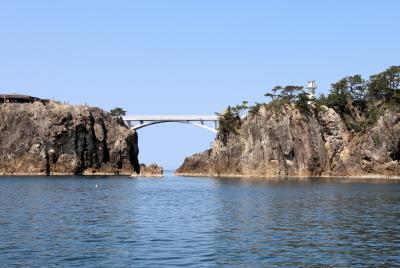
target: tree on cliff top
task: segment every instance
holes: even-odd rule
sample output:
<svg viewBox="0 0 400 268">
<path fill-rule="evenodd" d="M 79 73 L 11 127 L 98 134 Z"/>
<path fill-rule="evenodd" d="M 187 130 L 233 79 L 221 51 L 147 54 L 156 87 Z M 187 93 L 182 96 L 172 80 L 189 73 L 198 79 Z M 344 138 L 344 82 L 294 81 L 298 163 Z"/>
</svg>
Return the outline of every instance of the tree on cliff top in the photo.
<svg viewBox="0 0 400 268">
<path fill-rule="evenodd" d="M 119 107 L 117 107 L 113 109 L 110 112 L 111 116 L 113 116 L 115 118 L 121 118 L 121 117 L 126 115 L 126 111 Z"/>
<path fill-rule="evenodd" d="M 272 101 L 292 102 L 298 99 L 298 96 L 303 93 L 305 93 L 304 91 L 304 87 L 300 86 L 289 85 L 284 87 L 280 86 L 277 86 L 272 89 L 271 92 L 265 94 L 264 96 L 271 98 Z"/>
<path fill-rule="evenodd" d="M 294 103 L 299 110 L 303 113 L 310 113 L 309 106 L 309 101 L 311 101 L 308 94 L 305 90 L 303 86 L 288 85 L 284 87 L 280 86 L 277 86 L 272 89 L 271 92 L 266 93 L 264 96 L 271 98 L 271 102 L 269 103 L 268 107 L 273 108 L 278 108 L 285 104 L 290 103 Z M 250 111 L 258 111 L 261 106 L 257 105 Z"/>
<path fill-rule="evenodd" d="M 371 76 L 370 80 L 369 89 L 369 95 L 370 99 L 374 100 L 372 99 L 384 100 L 382 101 L 398 104 L 400 103 L 400 66 L 391 66 L 386 70 L 378 74 Z"/>
<path fill-rule="evenodd" d="M 241 116 L 243 115 L 245 111 L 249 109 L 247 105 L 248 103 L 247 101 L 243 101 L 242 104 L 234 106 L 235 107 L 228 106 L 228 108 L 222 113 L 216 113 L 219 117 L 219 133 L 218 135 L 220 140 L 226 145 L 230 135 L 235 135 L 240 127 L 242 122 Z"/>
<path fill-rule="evenodd" d="M 292 85 L 284 86 L 276 86 L 263 96 L 270 98 L 271 101 L 267 103 L 256 103 L 249 107 L 247 100 L 238 105 L 229 108 L 222 114 L 217 113 L 220 118 L 220 127 L 219 131 L 223 141 L 226 141 L 230 133 L 236 134 L 241 125 L 243 115 L 247 112 L 253 116 L 257 114 L 262 106 L 279 111 L 281 107 L 289 103 L 295 104 L 301 113 L 306 115 L 315 110 L 316 114 L 326 106 L 335 110 L 344 120 L 349 129 L 355 130 L 357 132 L 362 131 L 366 126 L 374 124 L 384 110 L 389 107 L 394 107 L 400 110 L 400 66 L 391 66 L 383 72 L 370 76 L 370 79 L 365 79 L 360 75 L 346 76 L 335 83 L 331 84 L 331 90 L 327 96 L 322 94 L 318 99 L 314 97 L 310 100 L 310 95 L 304 87 Z M 310 101 L 313 103 L 311 106 Z"/>
</svg>

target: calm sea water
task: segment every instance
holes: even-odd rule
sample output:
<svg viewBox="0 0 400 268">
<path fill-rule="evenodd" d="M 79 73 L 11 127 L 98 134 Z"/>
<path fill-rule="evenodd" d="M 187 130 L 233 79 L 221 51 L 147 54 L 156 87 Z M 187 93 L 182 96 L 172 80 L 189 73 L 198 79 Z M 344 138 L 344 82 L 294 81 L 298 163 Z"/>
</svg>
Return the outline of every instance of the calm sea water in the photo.
<svg viewBox="0 0 400 268">
<path fill-rule="evenodd" d="M 164 179 L 99 178 L 66 177 L 56 178 L 0 178 L 0 267 L 7 267 L 168 267 L 330 267 L 366 267 L 391 267 L 400 265 L 400 184 L 313 182 L 272 182 L 231 179 L 191 178 L 180 178 L 169 175 Z"/>
</svg>

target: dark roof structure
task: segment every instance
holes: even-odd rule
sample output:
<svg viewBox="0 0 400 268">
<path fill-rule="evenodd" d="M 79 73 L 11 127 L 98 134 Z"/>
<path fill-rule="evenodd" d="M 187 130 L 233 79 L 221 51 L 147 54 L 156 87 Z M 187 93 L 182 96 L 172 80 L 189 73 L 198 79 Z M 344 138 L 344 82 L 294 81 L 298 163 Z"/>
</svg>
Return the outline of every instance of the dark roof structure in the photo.
<svg viewBox="0 0 400 268">
<path fill-rule="evenodd" d="M 16 93 L 12 93 L 10 94 L 0 94 L 0 103 L 32 103 L 36 101 L 38 101 L 43 103 L 47 103 L 50 101 L 47 99 L 43 99 L 36 97 Z"/>
</svg>

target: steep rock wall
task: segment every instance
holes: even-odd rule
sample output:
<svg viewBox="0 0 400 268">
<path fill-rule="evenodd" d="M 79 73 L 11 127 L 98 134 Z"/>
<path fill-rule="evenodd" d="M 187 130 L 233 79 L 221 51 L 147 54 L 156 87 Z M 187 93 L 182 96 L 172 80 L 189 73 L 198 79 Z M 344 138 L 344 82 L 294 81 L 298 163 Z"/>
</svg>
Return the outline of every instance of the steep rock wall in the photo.
<svg viewBox="0 0 400 268">
<path fill-rule="evenodd" d="M 333 109 L 325 108 L 317 112 L 313 110 L 306 114 L 302 113 L 292 105 L 286 105 L 276 109 L 267 109 L 263 106 L 256 114 L 247 116 L 244 120 L 237 134 L 230 135 L 226 143 L 217 138 L 212 149 L 199 154 L 188 157 L 176 173 L 180 175 L 240 176 L 259 177 L 296 176 L 379 176 L 385 175 L 400 176 L 400 114 L 387 111 L 370 130 L 357 134 L 349 132 L 340 116 Z"/>
<path fill-rule="evenodd" d="M 137 134 L 99 108 L 66 105 L 54 102 L 47 104 L 36 102 L 31 104 L 18 104 L 8 103 L 0 105 L 0 174 L 23 175 L 65 175 L 84 174 L 88 175 L 105 174 L 122 174 L 131 175 L 134 171 L 139 172 Z"/>
</svg>

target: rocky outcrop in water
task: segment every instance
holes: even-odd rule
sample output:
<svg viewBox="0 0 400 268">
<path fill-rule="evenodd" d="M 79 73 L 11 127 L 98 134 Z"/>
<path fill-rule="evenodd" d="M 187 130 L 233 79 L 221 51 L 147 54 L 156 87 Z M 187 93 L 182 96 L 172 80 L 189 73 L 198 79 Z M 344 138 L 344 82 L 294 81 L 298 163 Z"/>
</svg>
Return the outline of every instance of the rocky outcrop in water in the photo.
<svg viewBox="0 0 400 268">
<path fill-rule="evenodd" d="M 345 123 L 336 111 L 326 107 L 318 111 L 314 109 L 308 113 L 302 113 L 293 105 L 285 105 L 277 109 L 267 109 L 263 107 L 256 113 L 248 116 L 244 119 L 236 134 L 232 133 L 226 140 L 221 139 L 221 132 L 214 144 L 213 148 L 202 153 L 187 158 L 183 164 L 177 171 L 178 175 L 240 176 L 259 177 L 294 176 L 340 176 L 359 177 L 400 176 L 400 114 L 390 110 L 386 110 L 373 126 L 360 133 L 356 133 L 347 129 Z"/>
<path fill-rule="evenodd" d="M 156 164 L 151 164 L 146 166 L 145 164 L 141 164 L 140 167 L 140 172 L 139 174 L 135 173 L 130 176 L 133 177 L 145 177 L 160 178 L 164 176 L 164 171 L 163 167 L 159 166 Z"/>
<path fill-rule="evenodd" d="M 0 174 L 7 175 L 73 175 L 77 174 L 94 175 L 108 174 L 106 175 L 124 174 L 129 175 L 135 172 L 139 172 L 137 134 L 126 127 L 124 123 L 114 118 L 108 113 L 100 109 L 86 106 L 76 106 L 66 105 L 55 102 L 45 103 L 35 102 L 31 103 L 8 103 L 0 104 Z"/>
</svg>

